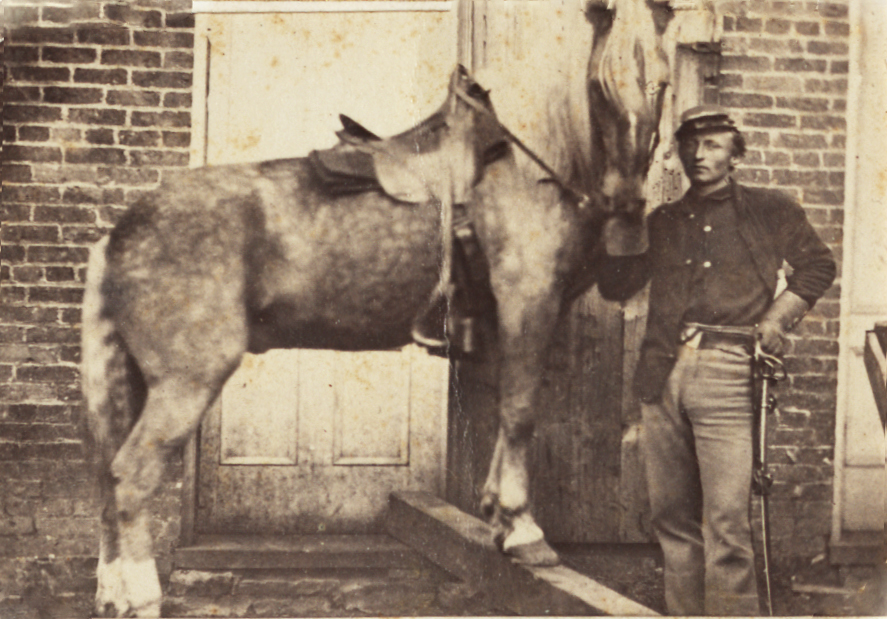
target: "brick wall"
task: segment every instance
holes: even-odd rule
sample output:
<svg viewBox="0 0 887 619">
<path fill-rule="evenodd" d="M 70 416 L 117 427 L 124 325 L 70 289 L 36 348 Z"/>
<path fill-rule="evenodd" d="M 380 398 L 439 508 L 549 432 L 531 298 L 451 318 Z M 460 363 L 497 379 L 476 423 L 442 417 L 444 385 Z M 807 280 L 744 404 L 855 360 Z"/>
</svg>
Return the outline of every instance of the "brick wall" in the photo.
<svg viewBox="0 0 887 619">
<path fill-rule="evenodd" d="M 725 12 L 719 103 L 733 109 L 748 139 L 749 150 L 738 176 L 742 182 L 784 190 L 800 201 L 821 238 L 831 247 L 841 268 L 846 126 L 845 113 L 848 84 L 849 21 L 847 3 L 785 2 L 752 1 L 732 4 Z M 778 418 L 770 438 L 775 485 L 771 508 L 776 555 L 784 559 L 807 559 L 825 551 L 831 517 L 835 425 L 840 283 L 839 279 L 798 328 L 787 363 L 789 383 L 780 387 Z"/>
<path fill-rule="evenodd" d="M 193 54 L 193 21 L 188 0 L 142 0 L 126 3 L 98 1 L 66 2 L 4 1 L 8 40 L 4 52 L 6 79 L 4 93 L 2 227 L 2 300 L 0 304 L 0 564 L 10 557 L 95 556 L 97 552 L 97 512 L 93 478 L 80 440 L 79 329 L 85 265 L 89 244 L 108 228 L 133 196 L 158 184 L 166 169 L 188 165 Z M 167 541 L 173 534 L 175 510 L 162 505 L 164 516 L 157 525 Z M 17 572 L 26 581 L 40 569 Z M 28 584 L 15 581 L 17 590 Z"/>
</svg>

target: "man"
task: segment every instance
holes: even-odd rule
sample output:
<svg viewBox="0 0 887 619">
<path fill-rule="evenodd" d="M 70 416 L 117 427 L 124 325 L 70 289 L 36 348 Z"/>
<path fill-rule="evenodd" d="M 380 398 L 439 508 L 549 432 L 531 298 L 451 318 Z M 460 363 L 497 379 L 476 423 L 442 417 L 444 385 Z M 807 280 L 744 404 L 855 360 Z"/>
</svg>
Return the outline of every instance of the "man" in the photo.
<svg viewBox="0 0 887 619">
<path fill-rule="evenodd" d="M 724 108 L 704 105 L 684 112 L 677 134 L 680 159 L 692 186 L 682 198 L 657 208 L 648 218 L 645 234 L 614 217 L 603 231 L 607 256 L 602 262 L 598 288 L 607 299 L 626 300 L 650 281 L 650 302 L 647 329 L 633 386 L 642 401 L 642 438 L 654 528 L 664 553 L 666 601 L 670 615 L 759 615 L 748 501 L 752 475 L 752 433 L 753 417 L 751 358 L 756 340 L 765 352 L 779 356 L 785 352 L 786 335 L 833 282 L 836 270 L 832 255 L 809 223 L 801 206 L 780 192 L 738 185 L 732 178 L 733 169 L 745 150 L 745 140 Z M 792 267 L 785 290 L 774 297 L 783 260 Z"/>
</svg>

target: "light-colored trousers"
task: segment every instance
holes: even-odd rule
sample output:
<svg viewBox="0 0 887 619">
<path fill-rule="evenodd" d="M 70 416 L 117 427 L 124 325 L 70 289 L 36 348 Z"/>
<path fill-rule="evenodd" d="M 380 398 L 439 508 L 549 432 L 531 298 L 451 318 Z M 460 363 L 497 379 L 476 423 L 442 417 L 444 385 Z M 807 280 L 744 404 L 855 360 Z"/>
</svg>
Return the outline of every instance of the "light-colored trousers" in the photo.
<svg viewBox="0 0 887 619">
<path fill-rule="evenodd" d="M 750 354 L 741 344 L 719 343 L 712 348 L 695 348 L 696 340 L 679 348 L 678 360 L 667 382 L 661 402 L 642 405 L 642 439 L 650 497 L 653 527 L 663 551 L 665 562 L 665 590 L 668 613 L 674 615 L 756 615 L 760 613 L 757 591 L 749 510 L 752 469 L 752 430 L 753 414 Z"/>
</svg>

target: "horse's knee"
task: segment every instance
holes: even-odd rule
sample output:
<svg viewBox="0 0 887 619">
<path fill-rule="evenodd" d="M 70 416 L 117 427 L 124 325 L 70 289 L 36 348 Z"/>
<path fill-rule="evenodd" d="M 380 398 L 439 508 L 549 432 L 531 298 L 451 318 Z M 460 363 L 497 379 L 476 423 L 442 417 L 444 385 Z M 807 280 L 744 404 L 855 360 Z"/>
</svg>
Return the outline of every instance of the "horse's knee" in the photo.
<svg viewBox="0 0 887 619">
<path fill-rule="evenodd" d="M 531 419 L 523 419 L 503 424 L 503 432 L 505 437 L 509 443 L 524 443 L 530 440 L 533 436 L 535 428 L 535 421 Z"/>
</svg>

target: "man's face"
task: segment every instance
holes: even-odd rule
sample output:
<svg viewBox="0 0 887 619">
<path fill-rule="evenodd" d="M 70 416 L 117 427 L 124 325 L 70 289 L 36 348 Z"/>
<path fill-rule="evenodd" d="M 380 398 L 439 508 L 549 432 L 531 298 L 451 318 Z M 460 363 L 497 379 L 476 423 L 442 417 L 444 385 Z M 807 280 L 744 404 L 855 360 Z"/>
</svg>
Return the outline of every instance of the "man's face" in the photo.
<svg viewBox="0 0 887 619">
<path fill-rule="evenodd" d="M 733 169 L 738 159 L 734 156 L 733 135 L 731 131 L 720 131 L 716 132 L 692 134 L 681 139 L 679 146 L 679 156 L 685 171 L 693 186 L 700 188 L 713 188 L 726 184 L 728 175 Z"/>
</svg>

